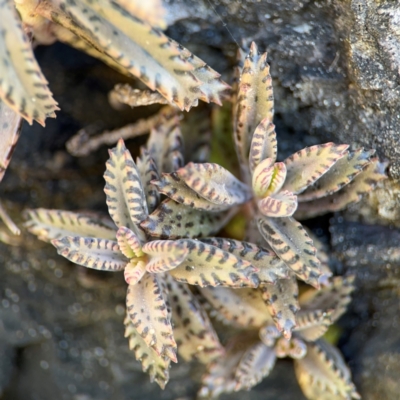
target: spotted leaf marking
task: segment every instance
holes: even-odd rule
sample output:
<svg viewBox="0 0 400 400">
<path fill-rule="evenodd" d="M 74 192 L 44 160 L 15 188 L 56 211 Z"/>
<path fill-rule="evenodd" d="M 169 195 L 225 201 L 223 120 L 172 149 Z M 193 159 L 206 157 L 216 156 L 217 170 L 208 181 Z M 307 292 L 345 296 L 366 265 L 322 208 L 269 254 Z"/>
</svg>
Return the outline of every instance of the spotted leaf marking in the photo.
<svg viewBox="0 0 400 400">
<path fill-rule="evenodd" d="M 268 323 L 273 322 L 267 307 L 262 298 L 260 291 L 246 288 L 240 289 L 234 289 L 222 287 L 217 288 L 201 288 L 200 292 L 211 306 L 211 315 L 221 319 L 225 322 L 232 324 L 238 327 L 247 328 L 259 328 Z"/>
<path fill-rule="evenodd" d="M 81 235 L 84 236 L 94 236 L 100 239 L 115 239 L 116 231 L 105 226 L 99 219 L 83 214 L 58 210 L 52 210 L 40 208 L 25 211 L 25 216 L 27 220 L 25 227 L 32 233 L 37 236 L 41 240 L 49 242 L 53 239 L 58 239 L 67 236 Z"/>
<path fill-rule="evenodd" d="M 166 199 L 157 209 L 142 222 L 140 226 L 144 229 L 147 234 L 153 237 L 158 237 L 164 239 L 197 238 L 214 234 L 221 230 L 232 217 L 235 209 L 220 213 L 211 213 L 190 208 L 178 203 L 171 199 Z"/>
<path fill-rule="evenodd" d="M 237 100 L 237 106 L 235 111 L 234 126 L 234 137 L 239 157 L 241 164 L 246 165 L 248 160 L 251 141 L 254 132 L 256 128 L 263 120 L 265 124 L 272 123 L 274 109 L 273 106 L 273 97 L 272 80 L 269 71 L 269 66 L 267 63 L 267 52 L 259 56 L 256 44 L 253 42 L 251 46 L 249 54 L 245 60 L 240 80 L 239 89 Z"/>
<path fill-rule="evenodd" d="M 30 42 L 25 34 L 20 20 L 15 9 L 14 1 L 10 0 L 0 0 L 0 62 L 1 66 L 0 71 L 0 98 L 12 109 L 19 114 L 31 124 L 34 119 L 44 126 L 44 122 L 47 117 L 55 117 L 55 111 L 59 109 L 48 88 L 47 82 L 42 73 L 35 59 Z"/>
<path fill-rule="evenodd" d="M 336 145 L 333 143 L 328 143 L 324 144 L 307 147 L 287 158 L 284 162 L 287 169 L 287 174 L 285 182 L 282 189 L 291 191 L 295 194 L 300 193 L 313 184 L 322 176 L 339 160 L 346 155 L 346 151 L 349 146 L 347 145 Z"/>
<path fill-rule="evenodd" d="M 110 156 L 106 164 L 106 169 L 104 176 L 106 183 L 104 190 L 106 194 L 106 201 L 110 215 L 118 227 L 124 226 L 130 229 L 143 241 L 144 233 L 138 228 L 138 224 L 145 219 L 148 213 L 145 195 L 142 185 L 139 172 L 132 158 L 130 153 L 126 148 L 122 139 L 118 142 L 118 146 L 108 151 Z"/>
<path fill-rule="evenodd" d="M 265 117 L 260 123 L 255 130 L 251 140 L 250 155 L 249 161 L 251 173 L 264 159 L 270 158 L 274 162 L 276 161 L 277 153 L 277 142 L 275 128 L 274 124 L 270 121 L 269 117 Z"/>
<path fill-rule="evenodd" d="M 248 390 L 257 384 L 271 372 L 276 362 L 276 357 L 274 349 L 271 347 L 267 347 L 263 342 L 259 342 L 247 350 L 243 355 L 238 365 L 235 373 L 236 383 L 235 390 Z"/>
<path fill-rule="evenodd" d="M 140 241 L 134 233 L 129 229 L 125 227 L 120 227 L 117 232 L 116 235 L 117 240 L 120 250 L 125 257 L 129 258 L 140 257 L 144 255 Z"/>
<path fill-rule="evenodd" d="M 54 239 L 50 242 L 57 248 L 58 253 L 69 260 L 77 264 L 90 268 L 98 270 L 118 271 L 124 269 L 129 260 L 121 253 L 117 242 L 109 240 L 86 237 L 72 237 L 68 236 L 60 239 Z"/>
<path fill-rule="evenodd" d="M 206 364 L 223 355 L 224 350 L 221 344 L 208 316 L 204 311 L 201 305 L 187 285 L 177 282 L 167 275 L 167 283 L 172 312 L 172 320 L 174 328 L 174 336 L 178 346 L 178 354 L 186 361 L 190 361 L 194 359 Z"/>
<path fill-rule="evenodd" d="M 370 157 L 374 154 L 374 150 L 365 151 L 361 148 L 352 152 L 346 151 L 345 155 L 334 164 L 327 173 L 326 173 L 311 186 L 298 196 L 299 202 L 308 201 L 316 199 L 330 195 L 336 192 L 353 180 L 370 162 Z"/>
<path fill-rule="evenodd" d="M 352 204 L 359 202 L 364 194 L 368 193 L 375 187 L 378 182 L 387 178 L 385 171 L 388 163 L 381 162 L 377 159 L 373 159 L 369 165 L 351 182 L 338 192 L 326 197 L 308 202 L 300 203 L 296 214 L 300 218 L 310 218 L 330 212 L 334 212 L 339 211 Z"/>
<path fill-rule="evenodd" d="M 143 247 L 143 252 L 150 256 L 146 266 L 146 270 L 151 273 L 158 273 L 168 271 L 175 268 L 182 263 L 189 253 L 189 252 L 184 243 L 182 243 L 170 240 L 157 240 L 146 243 Z"/>
<path fill-rule="evenodd" d="M 137 158 L 137 168 L 138 168 L 146 197 L 148 209 L 150 213 L 154 211 L 158 205 L 160 201 L 160 195 L 157 189 L 151 182 L 159 179 L 159 176 L 156 165 L 154 161 L 146 149 L 141 148 L 141 156 Z"/>
<path fill-rule="evenodd" d="M 147 273 L 143 277 L 137 284 L 128 286 L 126 302 L 127 306 L 127 312 L 134 327 L 148 346 L 155 350 L 158 355 L 166 357 L 177 363 L 176 354 L 176 344 L 173 335 L 168 303 L 167 303 L 163 288 L 157 275 Z"/>
<path fill-rule="evenodd" d="M 179 246 L 182 244 L 187 248 L 189 253 L 182 263 L 177 267 L 169 272 L 176 280 L 194 285 L 205 286 L 222 286 L 238 287 L 249 286 L 254 287 L 257 283 L 251 280 L 252 274 L 259 270 L 252 266 L 248 261 L 242 260 L 234 255 L 220 249 L 216 247 L 196 240 L 185 239 L 181 239 L 174 242 Z"/>
<path fill-rule="evenodd" d="M 276 326 L 280 332 L 282 332 L 285 338 L 290 338 L 292 331 L 296 325 L 296 314 L 299 309 L 298 298 L 298 286 L 295 274 L 291 274 L 290 279 L 279 280 L 274 284 L 265 284 L 260 287 L 261 293 Z"/>
<path fill-rule="evenodd" d="M 289 270 L 282 260 L 272 252 L 248 242 L 239 241 L 231 239 L 217 238 L 208 238 L 200 240 L 203 241 L 201 242 L 210 244 L 230 253 L 241 259 L 248 261 L 255 267 L 260 270 L 252 275 L 252 281 L 257 281 L 261 284 L 264 283 L 272 283 L 276 282 L 278 278 L 288 278 Z"/>
<path fill-rule="evenodd" d="M 288 217 L 292 216 L 297 208 L 297 196 L 290 192 L 285 190 L 271 196 L 267 196 L 257 202 L 258 208 L 261 213 L 266 216 L 275 218 L 280 217 Z"/>
<path fill-rule="evenodd" d="M 348 400 L 361 398 L 357 392 L 355 387 L 351 380 L 350 372 L 338 350 L 323 340 L 319 340 L 313 343 L 308 343 L 306 356 L 300 360 L 294 360 L 295 372 L 299 383 L 306 397 L 310 399 L 344 399 Z"/>
<path fill-rule="evenodd" d="M 253 173 L 252 178 L 252 186 L 254 193 L 257 197 L 263 197 L 268 190 L 270 186 L 274 173 L 275 168 L 274 167 L 274 162 L 272 158 L 267 158 L 258 164 Z"/>
<path fill-rule="evenodd" d="M 228 171 L 217 164 L 209 163 L 196 164 L 190 163 L 177 171 L 177 175 L 185 184 L 199 195 L 213 204 L 224 205 L 227 209 L 232 206 L 242 204 L 251 199 L 252 195 L 250 188 L 241 182 Z"/>
<path fill-rule="evenodd" d="M 303 292 L 300 298 L 300 302 L 302 310 L 312 311 L 319 310 L 326 312 L 331 311 L 330 316 L 332 323 L 339 319 L 340 316 L 346 311 L 347 307 L 351 300 L 351 294 L 354 289 L 353 283 L 355 278 L 353 275 L 343 277 L 334 277 L 331 281 L 330 285 L 323 288 L 318 291 L 310 290 Z"/>
<path fill-rule="evenodd" d="M 66 6 L 63 0 L 55 0 L 51 2 L 40 2 L 35 10 L 39 14 L 59 24 L 73 32 L 101 53 L 106 55 L 123 68 L 128 75 L 134 75 L 144 82 L 150 89 L 158 91 L 170 102 L 185 110 L 197 105 L 199 99 L 209 102 L 219 98 L 228 86 L 220 80 L 219 75 L 199 59 L 161 32 L 140 19 L 132 15 L 117 3 L 109 0 L 99 0 L 95 2 L 88 0 L 76 0 Z"/>
<path fill-rule="evenodd" d="M 108 95 L 109 100 L 112 105 L 118 108 L 122 104 L 128 105 L 133 108 L 134 107 L 145 106 L 153 104 L 168 104 L 168 102 L 160 93 L 147 90 L 134 89 L 128 84 L 117 84 L 112 91 Z"/>
<path fill-rule="evenodd" d="M 225 204 L 218 205 L 210 202 L 202 197 L 186 185 L 182 179 L 175 173 L 163 174 L 159 181 L 151 181 L 158 189 L 162 193 L 179 203 L 198 210 L 216 212 L 225 211 L 227 208 Z"/>
<path fill-rule="evenodd" d="M 124 276 L 125 280 L 128 285 L 135 285 L 140 281 L 147 271 L 146 270 L 146 262 L 143 260 L 131 260 L 126 266 L 124 270 Z"/>
<path fill-rule="evenodd" d="M 291 217 L 277 218 L 271 218 L 266 217 L 258 219 L 258 224 L 260 232 L 276 254 L 285 262 L 287 266 L 293 270 L 298 278 L 306 282 L 315 287 L 319 288 L 319 284 L 318 280 L 321 275 L 320 266 L 320 262 L 316 256 L 316 251 L 310 238 L 300 223 L 295 220 Z"/>
<path fill-rule="evenodd" d="M 0 100 L 0 182 L 2 181 L 5 172 L 9 164 L 14 150 L 19 137 L 22 125 L 22 121 L 20 115 L 14 111 L 8 106 Z"/>
<path fill-rule="evenodd" d="M 134 353 L 137 360 L 141 362 L 143 371 L 149 374 L 151 382 L 155 381 L 163 390 L 169 379 L 169 374 L 170 360 L 169 358 L 158 355 L 156 351 L 147 345 L 145 341 L 137 331 L 134 326 L 128 315 L 127 315 L 124 321 L 125 327 L 125 336 L 129 341 L 129 347 Z"/>
</svg>

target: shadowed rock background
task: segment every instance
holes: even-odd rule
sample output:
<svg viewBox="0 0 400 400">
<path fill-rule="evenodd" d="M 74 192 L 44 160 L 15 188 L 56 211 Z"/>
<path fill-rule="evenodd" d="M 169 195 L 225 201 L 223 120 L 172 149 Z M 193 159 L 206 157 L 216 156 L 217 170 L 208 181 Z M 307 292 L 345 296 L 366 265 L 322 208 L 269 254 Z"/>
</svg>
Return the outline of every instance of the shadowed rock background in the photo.
<svg viewBox="0 0 400 400">
<path fill-rule="evenodd" d="M 357 275 L 357 289 L 349 313 L 341 320 L 342 334 L 339 344 L 352 370 L 355 382 L 364 400 L 397 400 L 400 389 L 399 277 L 400 257 L 400 189 L 396 180 L 400 178 L 400 104 L 399 100 L 400 32 L 400 6 L 396 1 L 355 0 L 304 1 L 165 0 L 170 28 L 166 32 L 207 62 L 229 82 L 237 46 L 235 41 L 247 48 L 254 39 L 261 51 L 268 50 L 275 95 L 275 118 L 281 159 L 307 145 L 330 141 L 349 143 L 376 149 L 379 156 L 390 161 L 390 179 L 359 206 L 333 218 L 329 229 L 329 216 L 309 223 L 321 237 L 330 243 L 338 274 L 351 271 Z M 171 379 L 164 392 L 150 382 L 130 352 L 123 334 L 125 285 L 121 274 L 96 273 L 74 265 L 57 255 L 54 248 L 39 241 L 25 232 L 20 240 L 12 238 L 1 225 L 0 238 L 12 245 L 0 244 L 0 399 L 7 400 L 193 399 L 202 370 L 198 365 L 179 364 L 171 369 Z M 37 48 L 36 55 L 61 109 L 56 120 L 48 120 L 45 128 L 25 125 L 10 167 L 0 187 L 1 196 L 14 219 L 21 225 L 23 209 L 39 207 L 106 212 L 102 177 L 108 150 L 104 147 L 84 158 L 74 158 L 65 151 L 65 142 L 81 128 L 93 124 L 104 129 L 112 129 L 151 114 L 154 108 L 142 108 L 121 112 L 113 110 L 108 104 L 107 93 L 114 85 L 128 80 L 97 61 L 61 44 Z M 228 399 L 304 399 L 295 380 L 290 360 L 278 363 L 272 375 L 251 391 L 220 397 Z M 144 139 L 126 143 L 134 155 Z"/>
</svg>

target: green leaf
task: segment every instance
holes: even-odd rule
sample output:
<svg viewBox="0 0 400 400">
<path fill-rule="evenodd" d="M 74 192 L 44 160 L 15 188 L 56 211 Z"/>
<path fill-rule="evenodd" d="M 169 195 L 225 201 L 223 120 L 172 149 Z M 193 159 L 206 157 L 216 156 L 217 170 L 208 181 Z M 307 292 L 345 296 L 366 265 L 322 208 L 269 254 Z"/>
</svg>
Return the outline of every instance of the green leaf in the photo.
<svg viewBox="0 0 400 400">
<path fill-rule="evenodd" d="M 139 240 L 135 234 L 129 229 L 125 227 L 120 227 L 117 232 L 116 236 L 117 240 L 120 250 L 126 257 L 130 259 L 135 257 L 139 257 L 143 256 L 142 246 Z"/>
</svg>

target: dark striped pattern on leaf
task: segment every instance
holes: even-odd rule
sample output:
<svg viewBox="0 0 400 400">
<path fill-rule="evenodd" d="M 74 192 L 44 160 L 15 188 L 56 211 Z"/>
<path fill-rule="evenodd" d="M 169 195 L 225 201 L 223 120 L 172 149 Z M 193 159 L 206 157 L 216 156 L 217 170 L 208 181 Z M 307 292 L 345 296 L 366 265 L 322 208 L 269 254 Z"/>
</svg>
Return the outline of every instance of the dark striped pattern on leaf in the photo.
<svg viewBox="0 0 400 400">
<path fill-rule="evenodd" d="M 190 208 L 178 203 L 171 199 L 166 199 L 157 209 L 142 222 L 140 226 L 144 229 L 147 234 L 153 237 L 158 237 L 164 239 L 196 238 L 203 237 L 214 234 L 221 230 L 232 217 L 236 210 L 232 209 L 225 212 L 213 213 Z"/>
<path fill-rule="evenodd" d="M 143 260 L 131 260 L 126 266 L 124 270 L 124 276 L 125 280 L 128 285 L 135 285 L 140 281 L 147 271 L 146 269 L 146 265 L 147 263 Z"/>
<path fill-rule="evenodd" d="M 265 217 L 258 220 L 258 224 L 260 232 L 276 254 L 285 262 L 287 266 L 293 270 L 299 279 L 303 280 L 315 287 L 319 288 L 319 277 L 321 276 L 320 263 L 316 255 L 316 251 L 310 238 L 300 223 L 290 217 L 280 218 L 271 218 Z"/>
<path fill-rule="evenodd" d="M 77 264 L 90 268 L 99 270 L 118 271 L 124 269 L 129 260 L 121 253 L 117 242 L 109 240 L 86 237 L 71 237 L 67 236 L 60 239 L 55 239 L 50 242 L 57 248 L 59 254 Z"/>
<path fill-rule="evenodd" d="M 258 208 L 261 213 L 266 216 L 275 218 L 284 217 L 288 217 L 292 216 L 297 208 L 297 196 L 292 193 L 288 191 L 281 191 L 277 193 L 270 196 L 267 196 L 257 202 Z"/>
<path fill-rule="evenodd" d="M 328 311 L 318 310 L 313 311 L 307 310 L 300 310 L 296 316 L 297 326 L 295 330 L 296 331 L 296 335 L 307 341 L 314 341 L 318 339 L 324 335 L 327 331 L 329 327 L 332 323 L 332 310 Z"/>
<path fill-rule="evenodd" d="M 134 327 L 141 336 L 147 345 L 155 350 L 158 355 L 166 357 L 177 363 L 176 354 L 176 344 L 173 335 L 169 309 L 161 282 L 162 276 L 147 273 L 137 284 L 128 286 L 126 301 L 127 309 L 127 313 Z"/>
<path fill-rule="evenodd" d="M 142 246 L 139 240 L 135 234 L 129 229 L 125 227 L 120 227 L 117 232 L 116 236 L 119 247 L 121 252 L 128 258 L 140 257 L 143 256 Z"/>
</svg>

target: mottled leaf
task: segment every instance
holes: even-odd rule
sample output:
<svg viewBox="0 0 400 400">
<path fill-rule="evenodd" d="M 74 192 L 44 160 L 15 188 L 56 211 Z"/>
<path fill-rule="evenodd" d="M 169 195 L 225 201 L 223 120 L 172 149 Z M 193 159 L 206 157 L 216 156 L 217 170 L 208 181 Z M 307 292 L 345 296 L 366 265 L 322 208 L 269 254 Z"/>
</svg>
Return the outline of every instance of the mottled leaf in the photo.
<svg viewBox="0 0 400 400">
<path fill-rule="evenodd" d="M 124 321 L 125 327 L 125 337 L 127 337 L 129 341 L 129 347 L 134 353 L 137 360 L 141 362 L 143 371 L 149 374 L 151 382 L 156 381 L 163 390 L 169 379 L 169 372 L 170 360 L 169 358 L 158 355 L 155 350 L 148 346 L 144 340 L 134 327 L 133 324 L 128 315 L 127 315 Z"/>
<path fill-rule="evenodd" d="M 129 84 L 117 84 L 112 91 L 108 94 L 109 101 L 114 108 L 119 108 L 121 104 L 126 104 L 133 108 L 134 107 L 145 106 L 155 104 L 166 104 L 170 103 L 159 93 L 148 90 L 133 89 Z"/>
<path fill-rule="evenodd" d="M 52 210 L 40 208 L 38 209 L 28 210 L 24 213 L 27 220 L 25 226 L 29 231 L 37 236 L 41 240 L 48 242 L 52 240 L 68 236 L 80 235 L 85 236 L 94 236 L 98 238 L 111 239 L 115 239 L 116 231 L 105 226 L 96 218 L 87 216 L 83 214 L 59 210 Z"/>
<path fill-rule="evenodd" d="M 126 148 L 122 139 L 118 143 L 117 147 L 109 150 L 110 157 L 106 164 L 106 169 L 104 176 L 106 183 L 104 190 L 106 194 L 106 201 L 110 215 L 118 227 L 124 226 L 132 230 L 142 241 L 144 234 L 137 225 L 146 218 L 148 213 L 145 195 L 139 173 L 130 153 Z"/>
<path fill-rule="evenodd" d="M 318 339 L 324 335 L 332 323 L 332 311 L 314 310 L 313 311 L 301 309 L 296 316 L 297 327 L 295 328 L 296 335 L 307 341 L 314 341 Z"/>
<path fill-rule="evenodd" d="M 260 232 L 276 254 L 285 262 L 287 266 L 293 270 L 299 279 L 303 280 L 313 286 L 319 288 L 319 284 L 318 280 L 321 275 L 320 267 L 320 263 L 316 255 L 316 251 L 311 240 L 300 223 L 290 217 L 280 218 L 271 218 L 265 217 L 258 220 L 258 224 Z"/>
<path fill-rule="evenodd" d="M 127 306 L 127 312 L 132 322 L 134 327 L 144 340 L 147 345 L 155 350 L 158 355 L 169 357 L 172 361 L 177 362 L 176 355 L 176 344 L 173 335 L 170 315 L 163 288 L 159 280 L 164 277 L 147 273 L 137 284 L 128 286 L 126 302 Z"/>
<path fill-rule="evenodd" d="M 167 283 L 172 312 L 172 320 L 174 328 L 174 337 L 177 343 L 179 355 L 186 361 L 196 360 L 206 364 L 218 357 L 223 355 L 224 350 L 213 327 L 209 318 L 196 298 L 192 293 L 187 285 L 177 282 L 167 275 Z"/>
<path fill-rule="evenodd" d="M 303 359 L 295 361 L 295 372 L 299 383 L 306 397 L 311 400 L 321 400 L 360 399 L 355 387 L 351 380 L 350 372 L 338 350 L 323 340 L 318 340 L 317 342 L 309 343 L 307 347 L 307 354 Z"/>
<path fill-rule="evenodd" d="M 54 111 L 59 109 L 48 88 L 47 82 L 42 73 L 40 68 L 35 59 L 30 42 L 25 33 L 19 17 L 16 11 L 14 2 L 11 0 L 4 0 L 0 2 L 0 58 L 1 62 L 0 77 L 0 97 L 7 105 L 24 118 L 31 124 L 34 119 L 44 126 L 44 122 L 47 117 L 55 117 Z"/>
<path fill-rule="evenodd" d="M 290 191 L 296 194 L 300 193 L 313 184 L 322 176 L 340 159 L 345 156 L 348 145 L 336 145 L 333 143 L 328 143 L 324 144 L 307 147 L 287 158 L 284 162 L 287 169 L 287 174 L 285 182 L 282 189 Z"/>
<path fill-rule="evenodd" d="M 293 330 L 296 325 L 296 314 L 299 309 L 298 298 L 298 286 L 295 274 L 291 274 L 289 279 L 278 280 L 275 284 L 264 284 L 260 286 L 261 293 L 276 326 L 280 332 L 282 332 L 285 338 L 290 338 Z"/>
<path fill-rule="evenodd" d="M 184 239 L 176 240 L 177 245 L 184 244 L 190 253 L 179 266 L 169 272 L 176 280 L 194 285 L 205 286 L 221 286 L 219 285 L 234 287 L 255 286 L 255 283 L 251 279 L 253 273 L 259 271 L 254 267 L 250 263 L 216 247 L 196 240 Z"/>
<path fill-rule="evenodd" d="M 252 179 L 252 186 L 254 193 L 257 197 L 263 197 L 268 190 L 270 186 L 274 172 L 275 168 L 274 167 L 274 160 L 271 158 L 267 158 L 260 162 L 257 166 L 253 172 Z"/>
<path fill-rule="evenodd" d="M 135 285 L 140 281 L 147 271 L 146 268 L 146 262 L 143 260 L 131 260 L 126 266 L 124 270 L 124 276 L 125 280 L 128 285 Z"/>
<path fill-rule="evenodd" d="M 118 271 L 124 269 L 129 260 L 121 253 L 117 242 L 105 239 L 101 239 L 88 237 L 74 237 L 68 236 L 60 239 L 54 239 L 50 242 L 57 248 L 58 253 L 74 263 L 90 268 L 98 270 Z"/>
<path fill-rule="evenodd" d="M 147 234 L 153 237 L 159 237 L 163 239 L 167 239 L 194 238 L 203 237 L 214 234 L 220 231 L 232 217 L 236 210 L 232 209 L 225 212 L 217 213 L 202 211 L 188 207 L 178 203 L 171 199 L 165 199 L 157 209 L 142 222 L 140 226 L 144 229 Z"/>
<path fill-rule="evenodd" d="M 298 201 L 300 202 L 313 200 L 330 195 L 336 192 L 353 180 L 363 169 L 370 161 L 370 157 L 376 152 L 373 150 L 365 151 L 361 148 L 355 151 L 346 151 L 345 155 L 341 158 L 319 179 L 311 186 L 298 196 Z"/>
<path fill-rule="evenodd" d="M 297 208 L 297 196 L 291 192 L 284 190 L 278 193 L 265 197 L 257 202 L 258 208 L 261 213 L 266 216 L 275 218 L 280 217 L 288 217 L 292 216 Z"/>
<path fill-rule="evenodd" d="M 158 273 L 170 270 L 176 267 L 182 263 L 189 253 L 189 251 L 184 243 L 170 240 L 155 240 L 157 241 L 152 241 L 145 244 L 142 249 L 149 257 L 146 267 L 147 271 L 151 273 Z"/>
<path fill-rule="evenodd" d="M 128 258 L 139 257 L 143 256 L 142 247 L 140 241 L 134 233 L 129 229 L 125 227 L 120 227 L 117 232 L 116 235 L 117 240 L 120 250 L 124 256 Z"/>
</svg>

